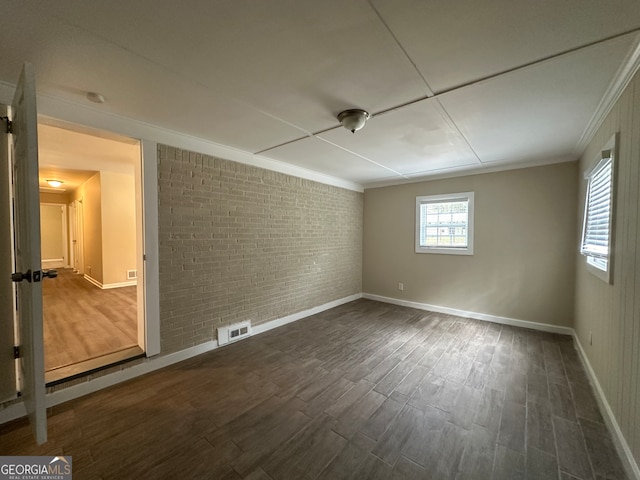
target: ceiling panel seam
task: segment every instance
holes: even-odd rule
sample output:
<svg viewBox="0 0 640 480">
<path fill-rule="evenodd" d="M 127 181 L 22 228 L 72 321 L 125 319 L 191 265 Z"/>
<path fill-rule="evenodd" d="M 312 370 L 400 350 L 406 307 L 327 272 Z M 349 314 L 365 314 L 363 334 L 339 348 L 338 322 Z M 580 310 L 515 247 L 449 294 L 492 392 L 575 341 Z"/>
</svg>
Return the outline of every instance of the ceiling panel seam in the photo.
<svg viewBox="0 0 640 480">
<path fill-rule="evenodd" d="M 531 67 L 537 66 L 568 55 L 621 38 L 625 36 L 640 32 L 640 27 L 630 30 L 572 48 L 514 67 L 456 86 L 435 93 L 434 98 L 445 94 L 450 93 L 494 79 L 525 70 Z"/>
<path fill-rule="evenodd" d="M 408 179 L 409 177 L 391 168 L 381 164 L 364 156 L 359 154 L 339 145 L 332 142 L 324 138 L 318 136 L 317 139 L 326 143 L 342 150 L 348 153 L 358 157 L 373 164 L 389 171 L 401 177 Z"/>
<path fill-rule="evenodd" d="M 470 142 L 467 137 L 458 126 L 449 113 L 442 104 L 438 98 L 435 98 L 440 111 L 441 115 L 460 136 L 472 152 L 478 163 L 482 165 L 483 163 L 475 149 Z"/>
<path fill-rule="evenodd" d="M 595 46 L 629 35 L 640 32 L 640 28 L 636 28 L 619 34 L 614 35 L 576 47 L 530 62 L 496 73 L 447 89 L 443 90 L 432 95 L 423 96 L 405 103 L 376 112 L 370 114 L 372 118 L 394 112 L 426 100 L 436 100 L 446 114 L 447 118 L 461 135 L 465 142 L 472 150 L 477 159 L 482 163 L 477 154 L 470 144 L 466 137 L 462 133 L 444 107 L 438 100 L 439 97 L 466 89 L 480 84 L 495 79 L 530 68 L 585 49 Z M 268 151 L 303 140 L 309 136 L 304 136 L 270 147 L 264 149 L 254 154 L 261 154 Z M 341 127 L 335 126 L 318 131 L 310 133 L 310 136 L 316 137 L 321 134 Z M 360 157 L 373 163 L 375 162 L 360 155 Z M 412 60 L 408 57 L 413 65 L 415 65 Z"/>
<path fill-rule="evenodd" d="M 370 0 L 368 0 L 368 3 L 377 16 L 381 23 L 408 60 L 424 83 L 427 90 L 427 94 L 426 97 L 431 97 L 434 95 L 434 91 L 431 87 L 426 79 L 416 64 L 413 60 L 397 37 L 381 14 L 376 8 Z"/>
</svg>

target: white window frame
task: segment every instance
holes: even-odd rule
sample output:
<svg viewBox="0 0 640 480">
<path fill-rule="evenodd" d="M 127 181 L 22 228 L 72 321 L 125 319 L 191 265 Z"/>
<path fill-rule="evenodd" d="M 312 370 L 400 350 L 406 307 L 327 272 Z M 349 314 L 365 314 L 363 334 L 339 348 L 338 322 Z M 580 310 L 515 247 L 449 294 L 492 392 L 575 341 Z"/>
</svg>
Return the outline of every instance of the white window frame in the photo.
<svg viewBox="0 0 640 480">
<path fill-rule="evenodd" d="M 612 277 L 611 273 L 612 269 L 613 253 L 613 220 L 615 212 L 614 206 L 616 180 L 615 175 L 615 167 L 616 135 L 614 135 L 603 148 L 601 154 L 596 160 L 595 165 L 585 173 L 584 177 L 587 182 L 585 196 L 583 226 L 580 245 L 580 252 L 586 259 L 587 270 L 594 275 L 607 283 L 611 283 Z M 593 248 L 590 248 L 586 237 L 589 218 L 589 207 L 592 183 L 592 181 L 606 168 L 610 166 L 611 172 L 611 177 L 609 191 L 609 215 L 607 220 L 608 240 L 606 254 L 595 252 Z M 603 266 L 602 259 L 606 260 L 606 266 Z"/>
<path fill-rule="evenodd" d="M 459 255 L 473 255 L 474 251 L 474 192 L 462 192 L 449 194 L 421 196 L 416 197 L 415 226 L 415 253 L 429 253 Z M 428 203 L 455 202 L 458 201 L 468 201 L 467 238 L 467 247 L 461 247 L 431 246 L 420 246 L 421 217 L 420 219 L 420 205 Z"/>
</svg>

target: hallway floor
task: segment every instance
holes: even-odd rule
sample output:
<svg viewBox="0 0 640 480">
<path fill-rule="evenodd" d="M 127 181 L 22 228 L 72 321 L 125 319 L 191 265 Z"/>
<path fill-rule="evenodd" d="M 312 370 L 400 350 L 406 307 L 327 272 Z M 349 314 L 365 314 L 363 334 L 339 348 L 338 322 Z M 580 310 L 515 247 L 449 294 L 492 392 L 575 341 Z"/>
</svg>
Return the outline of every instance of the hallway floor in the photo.
<svg viewBox="0 0 640 480">
<path fill-rule="evenodd" d="M 137 346 L 137 326 L 136 287 L 132 286 L 103 290 L 86 280 L 80 275 L 74 274 L 71 269 L 58 269 L 58 277 L 54 279 L 46 279 L 43 283 L 43 310 L 44 324 L 45 370 L 50 371 L 126 349 Z"/>
</svg>

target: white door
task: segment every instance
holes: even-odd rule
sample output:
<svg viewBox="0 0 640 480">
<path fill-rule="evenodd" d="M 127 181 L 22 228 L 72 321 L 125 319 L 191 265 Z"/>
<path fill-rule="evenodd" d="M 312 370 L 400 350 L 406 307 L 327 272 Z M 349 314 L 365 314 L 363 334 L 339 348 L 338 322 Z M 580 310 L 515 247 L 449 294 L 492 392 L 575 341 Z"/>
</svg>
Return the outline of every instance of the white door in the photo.
<svg viewBox="0 0 640 480">
<path fill-rule="evenodd" d="M 69 251 L 70 255 L 70 260 L 69 264 L 71 268 L 75 271 L 77 271 L 76 258 L 77 253 L 76 252 L 76 208 L 75 201 L 68 205 L 69 219 L 69 239 L 70 247 Z"/>
<path fill-rule="evenodd" d="M 80 200 L 76 201 L 76 248 L 77 258 L 78 272 L 76 273 L 83 275 L 85 270 L 84 263 L 84 219 L 83 200 L 83 196 Z"/>
<path fill-rule="evenodd" d="M 74 200 L 69 206 L 69 215 L 71 238 L 72 266 L 74 273 L 80 274 L 84 274 L 83 247 L 83 232 L 82 217 L 83 213 L 82 206 L 82 199 L 80 200 Z"/>
<path fill-rule="evenodd" d="M 59 204 L 40 203 L 41 249 L 41 255 L 42 269 L 57 268 L 64 268 L 67 264 L 66 260 L 68 248 L 66 234 L 66 206 Z"/>
<path fill-rule="evenodd" d="M 47 439 L 47 430 L 45 394 L 42 304 L 40 234 L 37 134 L 37 118 L 34 69 L 30 64 L 25 63 L 17 86 L 12 105 L 12 128 L 13 150 L 12 154 L 13 176 L 15 243 L 15 273 L 11 276 L 17 285 L 17 304 L 18 334 L 20 345 L 19 371 L 22 396 L 36 440 L 40 444 L 45 443 Z"/>
</svg>

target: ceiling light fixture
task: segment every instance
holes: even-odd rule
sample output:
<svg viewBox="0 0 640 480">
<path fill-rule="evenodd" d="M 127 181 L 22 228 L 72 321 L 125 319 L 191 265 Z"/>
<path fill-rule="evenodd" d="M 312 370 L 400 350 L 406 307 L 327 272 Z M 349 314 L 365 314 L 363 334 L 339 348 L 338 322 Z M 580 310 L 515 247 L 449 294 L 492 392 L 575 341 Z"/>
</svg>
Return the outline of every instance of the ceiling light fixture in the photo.
<svg viewBox="0 0 640 480">
<path fill-rule="evenodd" d="M 64 182 L 63 182 L 59 180 L 51 179 L 47 179 L 46 182 L 52 187 L 57 188 L 61 186 Z"/>
<path fill-rule="evenodd" d="M 87 92 L 86 96 L 89 101 L 96 103 L 101 104 L 105 103 L 105 98 L 103 95 L 96 92 Z"/>
<path fill-rule="evenodd" d="M 370 114 L 364 110 L 358 109 L 351 109 L 340 112 L 337 117 L 343 127 L 349 130 L 353 133 L 363 128 L 366 122 L 370 118 Z"/>
</svg>

